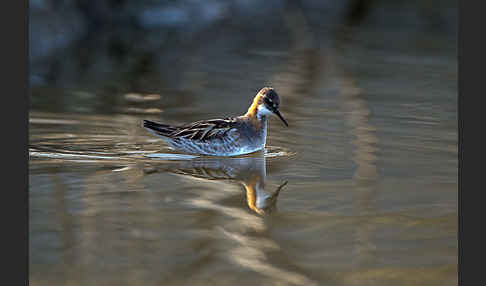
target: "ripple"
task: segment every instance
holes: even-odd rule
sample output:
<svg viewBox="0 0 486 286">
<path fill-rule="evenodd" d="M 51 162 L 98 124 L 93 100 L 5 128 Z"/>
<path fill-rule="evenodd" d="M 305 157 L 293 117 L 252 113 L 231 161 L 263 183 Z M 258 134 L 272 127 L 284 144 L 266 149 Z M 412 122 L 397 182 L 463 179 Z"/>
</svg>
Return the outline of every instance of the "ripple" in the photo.
<svg viewBox="0 0 486 286">
<path fill-rule="evenodd" d="M 288 149 L 283 147 L 273 146 L 269 146 L 265 148 L 265 156 L 266 158 L 281 157 L 290 157 L 296 155 L 296 153 L 291 151 Z"/>
<path fill-rule="evenodd" d="M 122 160 L 126 161 L 149 160 L 176 161 L 182 161 L 202 159 L 242 158 L 251 158 L 262 157 L 262 155 L 266 158 L 280 158 L 292 156 L 296 154 L 285 148 L 276 146 L 267 146 L 263 152 L 257 152 L 243 155 L 228 157 L 200 155 L 194 154 L 180 153 L 169 147 L 159 147 L 155 150 L 155 146 L 143 144 L 131 143 L 127 143 L 124 145 L 117 144 L 117 149 L 110 152 L 103 150 L 107 146 L 92 146 L 92 149 L 75 148 L 75 150 L 68 150 L 54 146 L 45 146 L 41 144 L 29 147 L 29 154 L 30 158 L 40 158 L 75 161 L 92 160 Z"/>
<path fill-rule="evenodd" d="M 218 156 L 196 155 L 192 155 L 180 153 L 157 153 L 145 154 L 142 156 L 149 158 L 167 160 L 190 160 L 202 158 L 243 158 L 260 157 L 262 154 L 262 152 L 255 152 L 253 153 L 235 156 L 226 157 Z M 282 147 L 272 146 L 267 146 L 264 151 L 262 155 L 266 158 L 289 157 L 294 155 L 297 153 L 292 152 L 287 149 Z"/>
<path fill-rule="evenodd" d="M 167 160 L 189 160 L 198 158 L 201 156 L 193 155 L 181 154 L 161 153 L 151 153 L 153 154 L 148 154 L 144 155 L 145 157 L 152 158 Z"/>
<path fill-rule="evenodd" d="M 62 158 L 69 159 L 106 159 L 110 160 L 117 159 L 119 158 L 105 156 L 91 155 L 80 154 L 62 153 L 41 152 L 30 151 L 29 154 L 30 157 L 43 157 L 57 159 L 64 159 Z"/>
</svg>

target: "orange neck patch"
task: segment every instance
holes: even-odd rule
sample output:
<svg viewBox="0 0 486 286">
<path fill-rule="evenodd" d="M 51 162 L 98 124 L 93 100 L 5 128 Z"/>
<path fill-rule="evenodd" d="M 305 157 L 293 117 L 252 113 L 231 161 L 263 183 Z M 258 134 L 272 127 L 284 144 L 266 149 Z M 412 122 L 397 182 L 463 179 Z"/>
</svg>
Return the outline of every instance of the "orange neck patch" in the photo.
<svg viewBox="0 0 486 286">
<path fill-rule="evenodd" d="M 262 124 L 261 123 L 258 119 L 258 107 L 261 103 L 262 105 L 263 98 L 259 93 L 253 100 L 253 101 L 246 114 L 244 115 L 250 120 L 251 120 L 254 125 L 258 127 L 261 127 Z"/>
</svg>

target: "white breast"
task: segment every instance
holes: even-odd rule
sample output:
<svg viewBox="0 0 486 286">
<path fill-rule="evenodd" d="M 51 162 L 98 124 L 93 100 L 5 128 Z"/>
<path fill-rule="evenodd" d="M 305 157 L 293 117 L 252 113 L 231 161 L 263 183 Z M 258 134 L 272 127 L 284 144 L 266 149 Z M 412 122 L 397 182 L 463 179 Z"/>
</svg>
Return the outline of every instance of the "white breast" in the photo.
<svg viewBox="0 0 486 286">
<path fill-rule="evenodd" d="M 267 122 L 268 121 L 264 120 L 263 127 L 263 149 L 266 145 L 267 133 Z"/>
</svg>

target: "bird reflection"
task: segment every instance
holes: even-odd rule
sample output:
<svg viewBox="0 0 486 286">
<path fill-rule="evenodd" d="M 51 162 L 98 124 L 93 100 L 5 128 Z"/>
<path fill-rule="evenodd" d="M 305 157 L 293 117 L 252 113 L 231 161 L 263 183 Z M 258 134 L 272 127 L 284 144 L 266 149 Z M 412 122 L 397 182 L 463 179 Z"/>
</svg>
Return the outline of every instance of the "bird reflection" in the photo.
<svg viewBox="0 0 486 286">
<path fill-rule="evenodd" d="M 256 157 L 220 158 L 211 158 L 187 161 L 182 161 L 171 165 L 166 171 L 173 173 L 209 180 L 225 180 L 237 182 L 243 185 L 246 191 L 246 195 L 248 207 L 253 211 L 261 215 L 267 214 L 275 210 L 278 195 L 282 189 L 287 183 L 287 181 L 282 184 L 274 191 L 269 191 L 265 190 L 266 173 L 266 160 L 263 154 Z"/>
</svg>

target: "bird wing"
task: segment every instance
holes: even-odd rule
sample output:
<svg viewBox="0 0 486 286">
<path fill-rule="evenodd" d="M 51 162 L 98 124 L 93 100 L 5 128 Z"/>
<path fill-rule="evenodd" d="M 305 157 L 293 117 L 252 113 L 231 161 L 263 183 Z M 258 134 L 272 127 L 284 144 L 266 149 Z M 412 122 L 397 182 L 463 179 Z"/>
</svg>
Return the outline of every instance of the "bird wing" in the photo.
<svg viewBox="0 0 486 286">
<path fill-rule="evenodd" d="M 215 139 L 220 139 L 224 137 L 229 131 L 235 128 L 237 123 L 235 118 L 227 118 L 223 119 L 216 119 L 200 121 L 196 122 L 180 127 L 169 135 L 169 137 L 174 138 L 185 138 L 187 139 L 203 141 Z"/>
<path fill-rule="evenodd" d="M 180 127 L 161 124 L 147 120 L 144 120 L 143 126 L 156 134 L 170 138 L 176 139 L 181 138 L 203 141 L 214 139 L 223 138 L 226 134 L 228 132 L 236 127 L 237 123 L 236 118 L 226 118 L 222 119 L 217 119 L 198 121 Z"/>
</svg>

